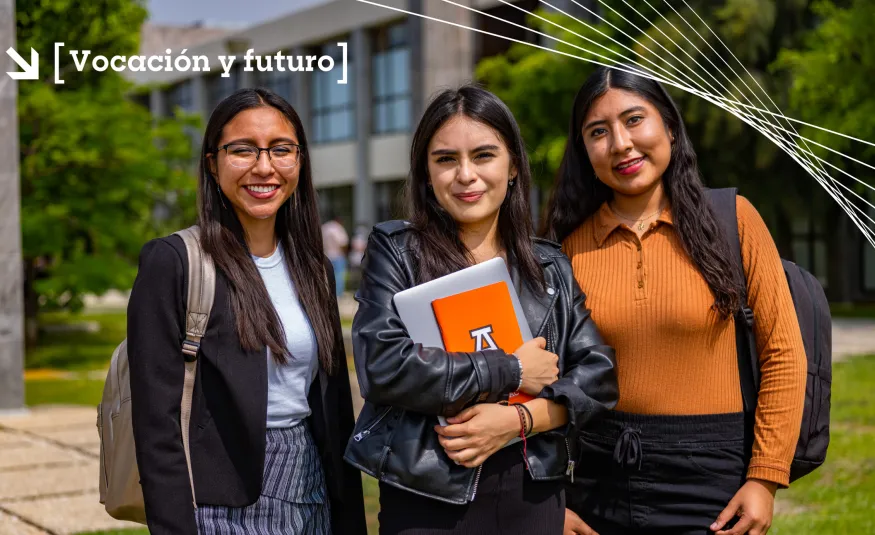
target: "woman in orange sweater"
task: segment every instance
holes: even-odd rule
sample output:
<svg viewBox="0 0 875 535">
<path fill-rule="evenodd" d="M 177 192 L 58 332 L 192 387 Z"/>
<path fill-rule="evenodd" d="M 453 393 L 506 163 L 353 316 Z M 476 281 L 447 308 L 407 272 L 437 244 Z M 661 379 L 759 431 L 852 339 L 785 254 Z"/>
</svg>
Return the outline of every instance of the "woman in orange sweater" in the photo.
<svg viewBox="0 0 875 535">
<path fill-rule="evenodd" d="M 728 246 L 705 196 L 694 151 L 676 105 L 657 81 L 602 67 L 589 78 L 576 97 L 567 148 L 545 227 L 548 237 L 561 242 L 606 342 L 616 349 L 620 397 L 616 411 L 581 436 L 578 468 L 567 490 L 566 534 L 680 534 L 761 535 L 769 531 L 776 488 L 786 486 L 803 412 L 806 372 L 806 358 L 793 304 L 776 247 L 760 215 L 744 197 L 737 198 L 738 222 L 748 299 L 755 316 L 755 332 L 762 376 L 749 451 L 745 446 L 746 430 L 737 363 L 733 314 L 740 306 L 741 289 L 733 280 Z"/>
</svg>

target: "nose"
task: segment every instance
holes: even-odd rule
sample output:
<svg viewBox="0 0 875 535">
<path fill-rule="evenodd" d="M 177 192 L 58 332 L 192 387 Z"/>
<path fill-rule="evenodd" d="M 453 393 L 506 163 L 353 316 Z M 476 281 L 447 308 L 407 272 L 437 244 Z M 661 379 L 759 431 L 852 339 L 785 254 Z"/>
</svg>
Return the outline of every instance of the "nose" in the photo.
<svg viewBox="0 0 875 535">
<path fill-rule="evenodd" d="M 458 170 L 457 175 L 457 179 L 460 183 L 465 184 L 469 184 L 475 181 L 477 177 L 472 165 L 470 161 L 466 158 L 461 160 Z"/>
<path fill-rule="evenodd" d="M 621 127 L 615 129 L 613 134 L 612 145 L 612 151 L 617 154 L 620 154 L 628 152 L 634 147 L 630 134 L 626 128 L 621 126 Z"/>
<path fill-rule="evenodd" d="M 262 151 L 257 155 L 257 159 L 252 169 L 252 172 L 260 176 L 265 176 L 271 174 L 273 170 L 273 167 L 271 162 L 269 153 L 266 151 Z"/>
</svg>

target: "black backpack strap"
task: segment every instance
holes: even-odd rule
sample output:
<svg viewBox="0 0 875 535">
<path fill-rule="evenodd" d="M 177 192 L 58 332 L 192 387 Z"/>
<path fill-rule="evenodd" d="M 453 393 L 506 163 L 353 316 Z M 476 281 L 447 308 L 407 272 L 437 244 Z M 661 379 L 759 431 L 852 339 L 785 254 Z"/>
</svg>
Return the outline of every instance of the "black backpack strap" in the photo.
<svg viewBox="0 0 875 535">
<path fill-rule="evenodd" d="M 713 212 L 726 238 L 734 274 L 742 292 L 740 308 L 735 314 L 736 340 L 739 375 L 742 393 L 744 412 L 750 414 L 755 412 L 758 397 L 759 383 L 759 367 L 756 349 L 756 343 L 753 330 L 754 320 L 753 312 L 749 307 L 747 301 L 747 283 L 744 271 L 738 225 L 736 202 L 737 188 L 706 189 Z"/>
</svg>

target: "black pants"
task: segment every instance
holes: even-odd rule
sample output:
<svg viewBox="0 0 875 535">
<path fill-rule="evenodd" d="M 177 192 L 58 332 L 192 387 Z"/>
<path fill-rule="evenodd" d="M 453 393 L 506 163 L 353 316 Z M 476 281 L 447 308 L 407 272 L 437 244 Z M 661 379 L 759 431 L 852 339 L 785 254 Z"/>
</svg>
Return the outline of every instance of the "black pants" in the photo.
<svg viewBox="0 0 875 535">
<path fill-rule="evenodd" d="M 474 501 L 466 505 L 456 505 L 424 497 L 380 482 L 380 510 L 379 517 L 381 535 L 485 535 L 490 534 L 539 535 L 562 535 L 565 505 L 561 481 L 536 482 L 531 479 L 526 470 L 519 448 L 511 446 L 494 453 L 484 465 Z"/>
<path fill-rule="evenodd" d="M 601 535 L 682 535 L 713 535 L 709 528 L 745 481 L 746 463 L 744 440 L 745 427 L 743 413 L 697 416 L 645 416 L 614 412 L 595 428 L 583 434 L 579 441 L 579 459 L 574 481 L 568 488 L 568 506 Z"/>
</svg>

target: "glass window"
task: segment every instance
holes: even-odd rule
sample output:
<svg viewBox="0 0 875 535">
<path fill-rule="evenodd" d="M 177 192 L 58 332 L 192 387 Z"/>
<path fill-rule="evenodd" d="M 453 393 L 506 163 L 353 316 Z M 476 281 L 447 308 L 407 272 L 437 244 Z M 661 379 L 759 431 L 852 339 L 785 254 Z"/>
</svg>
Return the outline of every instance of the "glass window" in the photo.
<svg viewBox="0 0 875 535">
<path fill-rule="evenodd" d="M 223 77 L 219 73 L 208 78 L 206 82 L 207 89 L 208 109 L 211 112 L 224 99 L 230 95 L 239 88 L 239 76 L 237 70 L 238 66 L 229 70 L 229 77 Z"/>
<path fill-rule="evenodd" d="M 814 275 L 824 287 L 828 286 L 827 270 L 828 272 L 826 243 L 823 233 L 813 225 L 813 219 L 807 214 L 799 214 L 792 222 L 792 250 L 794 262 Z"/>
<path fill-rule="evenodd" d="M 407 32 L 407 23 L 402 21 L 393 25 L 376 30 L 373 37 L 372 78 L 373 104 L 372 131 L 378 134 L 409 131 L 411 127 L 410 47 Z"/>
<path fill-rule="evenodd" d="M 354 85 L 352 79 L 352 62 L 351 53 L 348 54 L 347 84 L 337 84 L 340 78 L 343 59 L 343 49 L 336 44 L 327 44 L 316 49 L 316 54 L 320 57 L 324 55 L 331 56 L 334 60 L 335 68 L 325 73 L 314 64 L 311 80 L 311 91 L 313 134 L 314 143 L 323 143 L 349 140 L 355 138 L 354 91 Z"/>
<path fill-rule="evenodd" d="M 292 77 L 293 73 L 288 70 L 288 65 L 284 62 L 284 71 L 279 71 L 276 67 L 275 57 L 271 58 L 271 71 L 261 72 L 256 69 L 254 73 L 257 86 L 270 90 L 290 103 L 293 101 L 293 82 Z M 290 51 L 287 55 L 291 55 Z"/>
<path fill-rule="evenodd" d="M 329 220 L 333 217 L 338 218 L 347 230 L 347 232 L 351 232 L 353 227 L 353 186 L 350 185 L 331 187 L 319 188 L 317 194 L 319 208 L 321 221 L 325 222 Z"/>
<path fill-rule="evenodd" d="M 385 182 L 379 182 L 374 185 L 374 192 L 376 204 L 376 222 L 397 219 L 403 219 L 405 216 L 404 188 L 406 181 L 404 179 Z"/>
<path fill-rule="evenodd" d="M 167 110 L 170 115 L 174 114 L 178 108 L 186 112 L 194 112 L 193 84 L 191 80 L 186 80 L 176 84 L 169 89 L 166 96 L 167 100 Z"/>
</svg>

